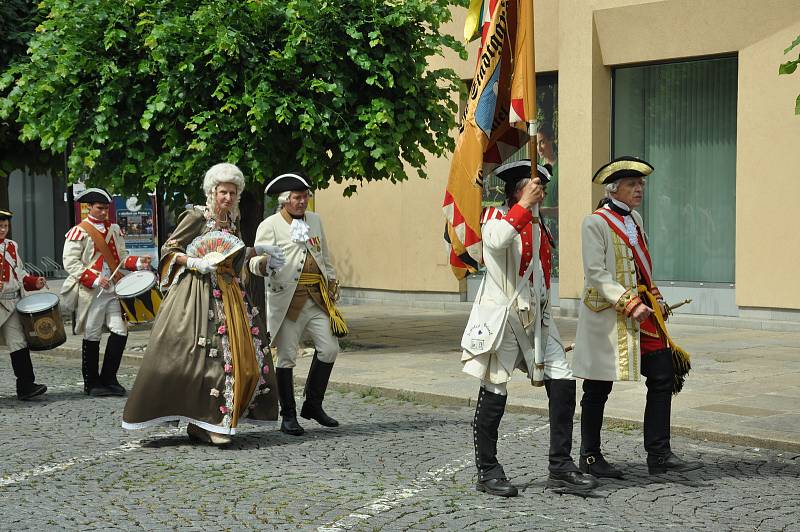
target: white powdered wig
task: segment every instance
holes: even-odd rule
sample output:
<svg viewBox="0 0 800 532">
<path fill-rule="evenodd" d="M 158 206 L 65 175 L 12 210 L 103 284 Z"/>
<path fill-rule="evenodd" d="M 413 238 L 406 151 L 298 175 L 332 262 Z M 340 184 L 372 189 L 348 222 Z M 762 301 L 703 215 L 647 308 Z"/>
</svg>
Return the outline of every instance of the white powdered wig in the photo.
<svg viewBox="0 0 800 532">
<path fill-rule="evenodd" d="M 621 180 L 617 180 L 610 183 L 603 185 L 605 189 L 606 193 L 606 197 L 610 197 L 611 193 L 617 192 L 619 188 L 619 181 Z M 643 185 L 646 185 L 646 179 L 642 178 Z"/>
<path fill-rule="evenodd" d="M 239 201 L 245 186 L 245 181 L 243 173 L 236 165 L 228 163 L 218 163 L 210 168 L 205 174 L 203 182 L 203 189 L 207 198 L 207 206 L 213 213 L 217 212 L 215 197 L 216 188 L 222 183 L 233 183 L 236 187 L 237 191 L 237 195 L 234 203 L 230 210 L 231 219 L 236 220 L 239 218 Z"/>
<path fill-rule="evenodd" d="M 284 205 L 289 202 L 289 199 L 291 195 L 292 191 L 286 191 L 279 194 L 277 198 L 278 204 L 279 205 L 278 210 Z M 313 197 L 313 194 L 309 189 L 308 194 L 309 198 Z"/>
</svg>

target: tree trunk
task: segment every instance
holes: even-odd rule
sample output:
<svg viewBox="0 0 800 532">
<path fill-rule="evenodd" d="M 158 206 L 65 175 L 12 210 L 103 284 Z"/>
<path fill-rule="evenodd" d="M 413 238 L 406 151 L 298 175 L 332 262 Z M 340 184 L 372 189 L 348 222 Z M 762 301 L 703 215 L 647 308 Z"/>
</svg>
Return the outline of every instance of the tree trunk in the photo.
<svg viewBox="0 0 800 532">
<path fill-rule="evenodd" d="M 247 246 L 252 247 L 254 243 L 257 228 L 263 219 L 264 206 L 262 197 L 246 190 L 242 194 L 239 205 L 241 216 L 239 224 L 243 240 Z M 265 289 L 264 278 L 256 275 L 249 275 L 246 285 L 246 289 L 250 299 L 257 308 L 266 323 L 266 312 Z M 269 331 L 273 336 L 276 331 Z"/>
</svg>

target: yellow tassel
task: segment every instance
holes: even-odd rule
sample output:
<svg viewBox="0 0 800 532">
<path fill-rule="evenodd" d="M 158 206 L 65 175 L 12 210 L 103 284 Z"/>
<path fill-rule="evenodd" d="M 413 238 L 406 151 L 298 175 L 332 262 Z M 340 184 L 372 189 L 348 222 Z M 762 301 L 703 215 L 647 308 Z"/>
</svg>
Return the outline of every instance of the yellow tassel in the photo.
<svg viewBox="0 0 800 532">
<path fill-rule="evenodd" d="M 691 369 L 691 364 L 690 355 L 676 344 L 671 338 L 668 333 L 660 305 L 653 294 L 643 285 L 638 285 L 638 293 L 644 294 L 655 315 L 657 324 L 666 339 L 672 355 L 672 363 L 674 372 L 673 389 L 673 394 L 677 394 L 681 391 L 686 377 Z"/>
<path fill-rule="evenodd" d="M 326 308 L 330 317 L 330 324 L 332 333 L 339 338 L 346 336 L 349 331 L 343 316 L 335 306 L 328 293 L 327 280 L 321 274 L 307 273 L 301 273 L 299 280 L 299 284 L 308 286 L 313 285 L 318 285 L 320 289 Z"/>
</svg>

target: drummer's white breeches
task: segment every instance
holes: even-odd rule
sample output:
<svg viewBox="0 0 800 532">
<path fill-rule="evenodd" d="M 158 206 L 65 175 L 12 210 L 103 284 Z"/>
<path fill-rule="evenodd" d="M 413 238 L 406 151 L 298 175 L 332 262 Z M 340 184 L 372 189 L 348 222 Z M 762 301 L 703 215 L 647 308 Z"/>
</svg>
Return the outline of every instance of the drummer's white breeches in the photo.
<svg viewBox="0 0 800 532">
<path fill-rule="evenodd" d="M 330 318 L 326 312 L 309 297 L 305 303 L 296 321 L 284 319 L 275 337 L 275 345 L 277 349 L 276 368 L 294 368 L 300 340 L 303 333 L 307 332 L 313 341 L 319 361 L 327 363 L 333 363 L 337 357 L 340 347 L 337 339 L 331 331 Z"/>
<path fill-rule="evenodd" d="M 11 352 L 17 351 L 28 347 L 27 341 L 18 315 L 16 311 L 13 311 L 9 316 L 7 320 L 0 326 L 0 330 L 5 341 L 6 345 Z"/>
<path fill-rule="evenodd" d="M 121 307 L 117 297 L 113 291 L 103 290 L 98 297 L 93 297 L 88 310 L 84 333 L 84 339 L 91 341 L 100 341 L 102 334 L 104 325 L 113 333 L 127 337 L 127 323 L 123 317 Z"/>
</svg>

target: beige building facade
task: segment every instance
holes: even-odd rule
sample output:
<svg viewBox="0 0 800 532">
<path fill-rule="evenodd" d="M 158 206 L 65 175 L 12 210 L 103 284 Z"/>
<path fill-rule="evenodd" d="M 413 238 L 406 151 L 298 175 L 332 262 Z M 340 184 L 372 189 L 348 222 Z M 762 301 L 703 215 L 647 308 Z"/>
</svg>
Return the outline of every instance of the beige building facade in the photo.
<svg viewBox="0 0 800 532">
<path fill-rule="evenodd" d="M 554 128 L 558 131 L 558 204 L 559 264 L 556 303 L 563 315 L 576 315 L 583 281 L 580 245 L 580 224 L 602 195 L 602 189 L 591 184 L 591 176 L 599 166 L 628 147 L 642 145 L 643 153 L 629 153 L 663 161 L 647 184 L 661 198 L 645 216 L 648 233 L 660 235 L 664 257 L 654 250 L 656 263 L 668 264 L 662 279 L 655 275 L 668 300 L 694 298 L 681 312 L 714 320 L 735 318 L 761 328 L 800 323 L 800 282 L 795 272 L 800 262 L 800 231 L 794 228 L 800 212 L 800 116 L 793 115 L 795 99 L 800 91 L 800 74 L 778 76 L 778 65 L 790 58 L 783 51 L 800 33 L 800 4 L 795 0 L 663 0 L 535 0 L 536 71 L 557 77 L 558 91 Z M 450 271 L 443 241 L 444 220 L 441 205 L 450 165 L 449 158 L 431 158 L 426 166 L 427 179 L 412 178 L 402 184 L 370 183 L 351 198 L 342 198 L 342 185 L 317 193 L 316 207 L 323 217 L 346 298 L 352 301 L 382 301 L 412 305 L 465 306 L 475 279 L 458 282 Z M 477 44 L 471 43 L 467 62 L 449 55 L 433 66 L 454 68 L 467 83 L 472 77 Z M 459 8 L 447 30 L 460 36 L 466 12 Z M 685 249 L 675 243 L 695 241 L 700 231 L 707 236 Z M 684 117 L 674 127 L 664 123 L 671 116 Z M 667 152 L 658 139 L 671 136 Z M 719 113 L 731 115 L 728 122 L 719 122 Z M 700 99 L 712 107 L 693 107 Z M 706 249 L 722 249 L 706 258 Z M 640 103 L 650 111 L 637 114 Z M 674 101 L 687 103 L 673 111 Z M 668 91 L 686 91 L 680 97 Z"/>
</svg>

